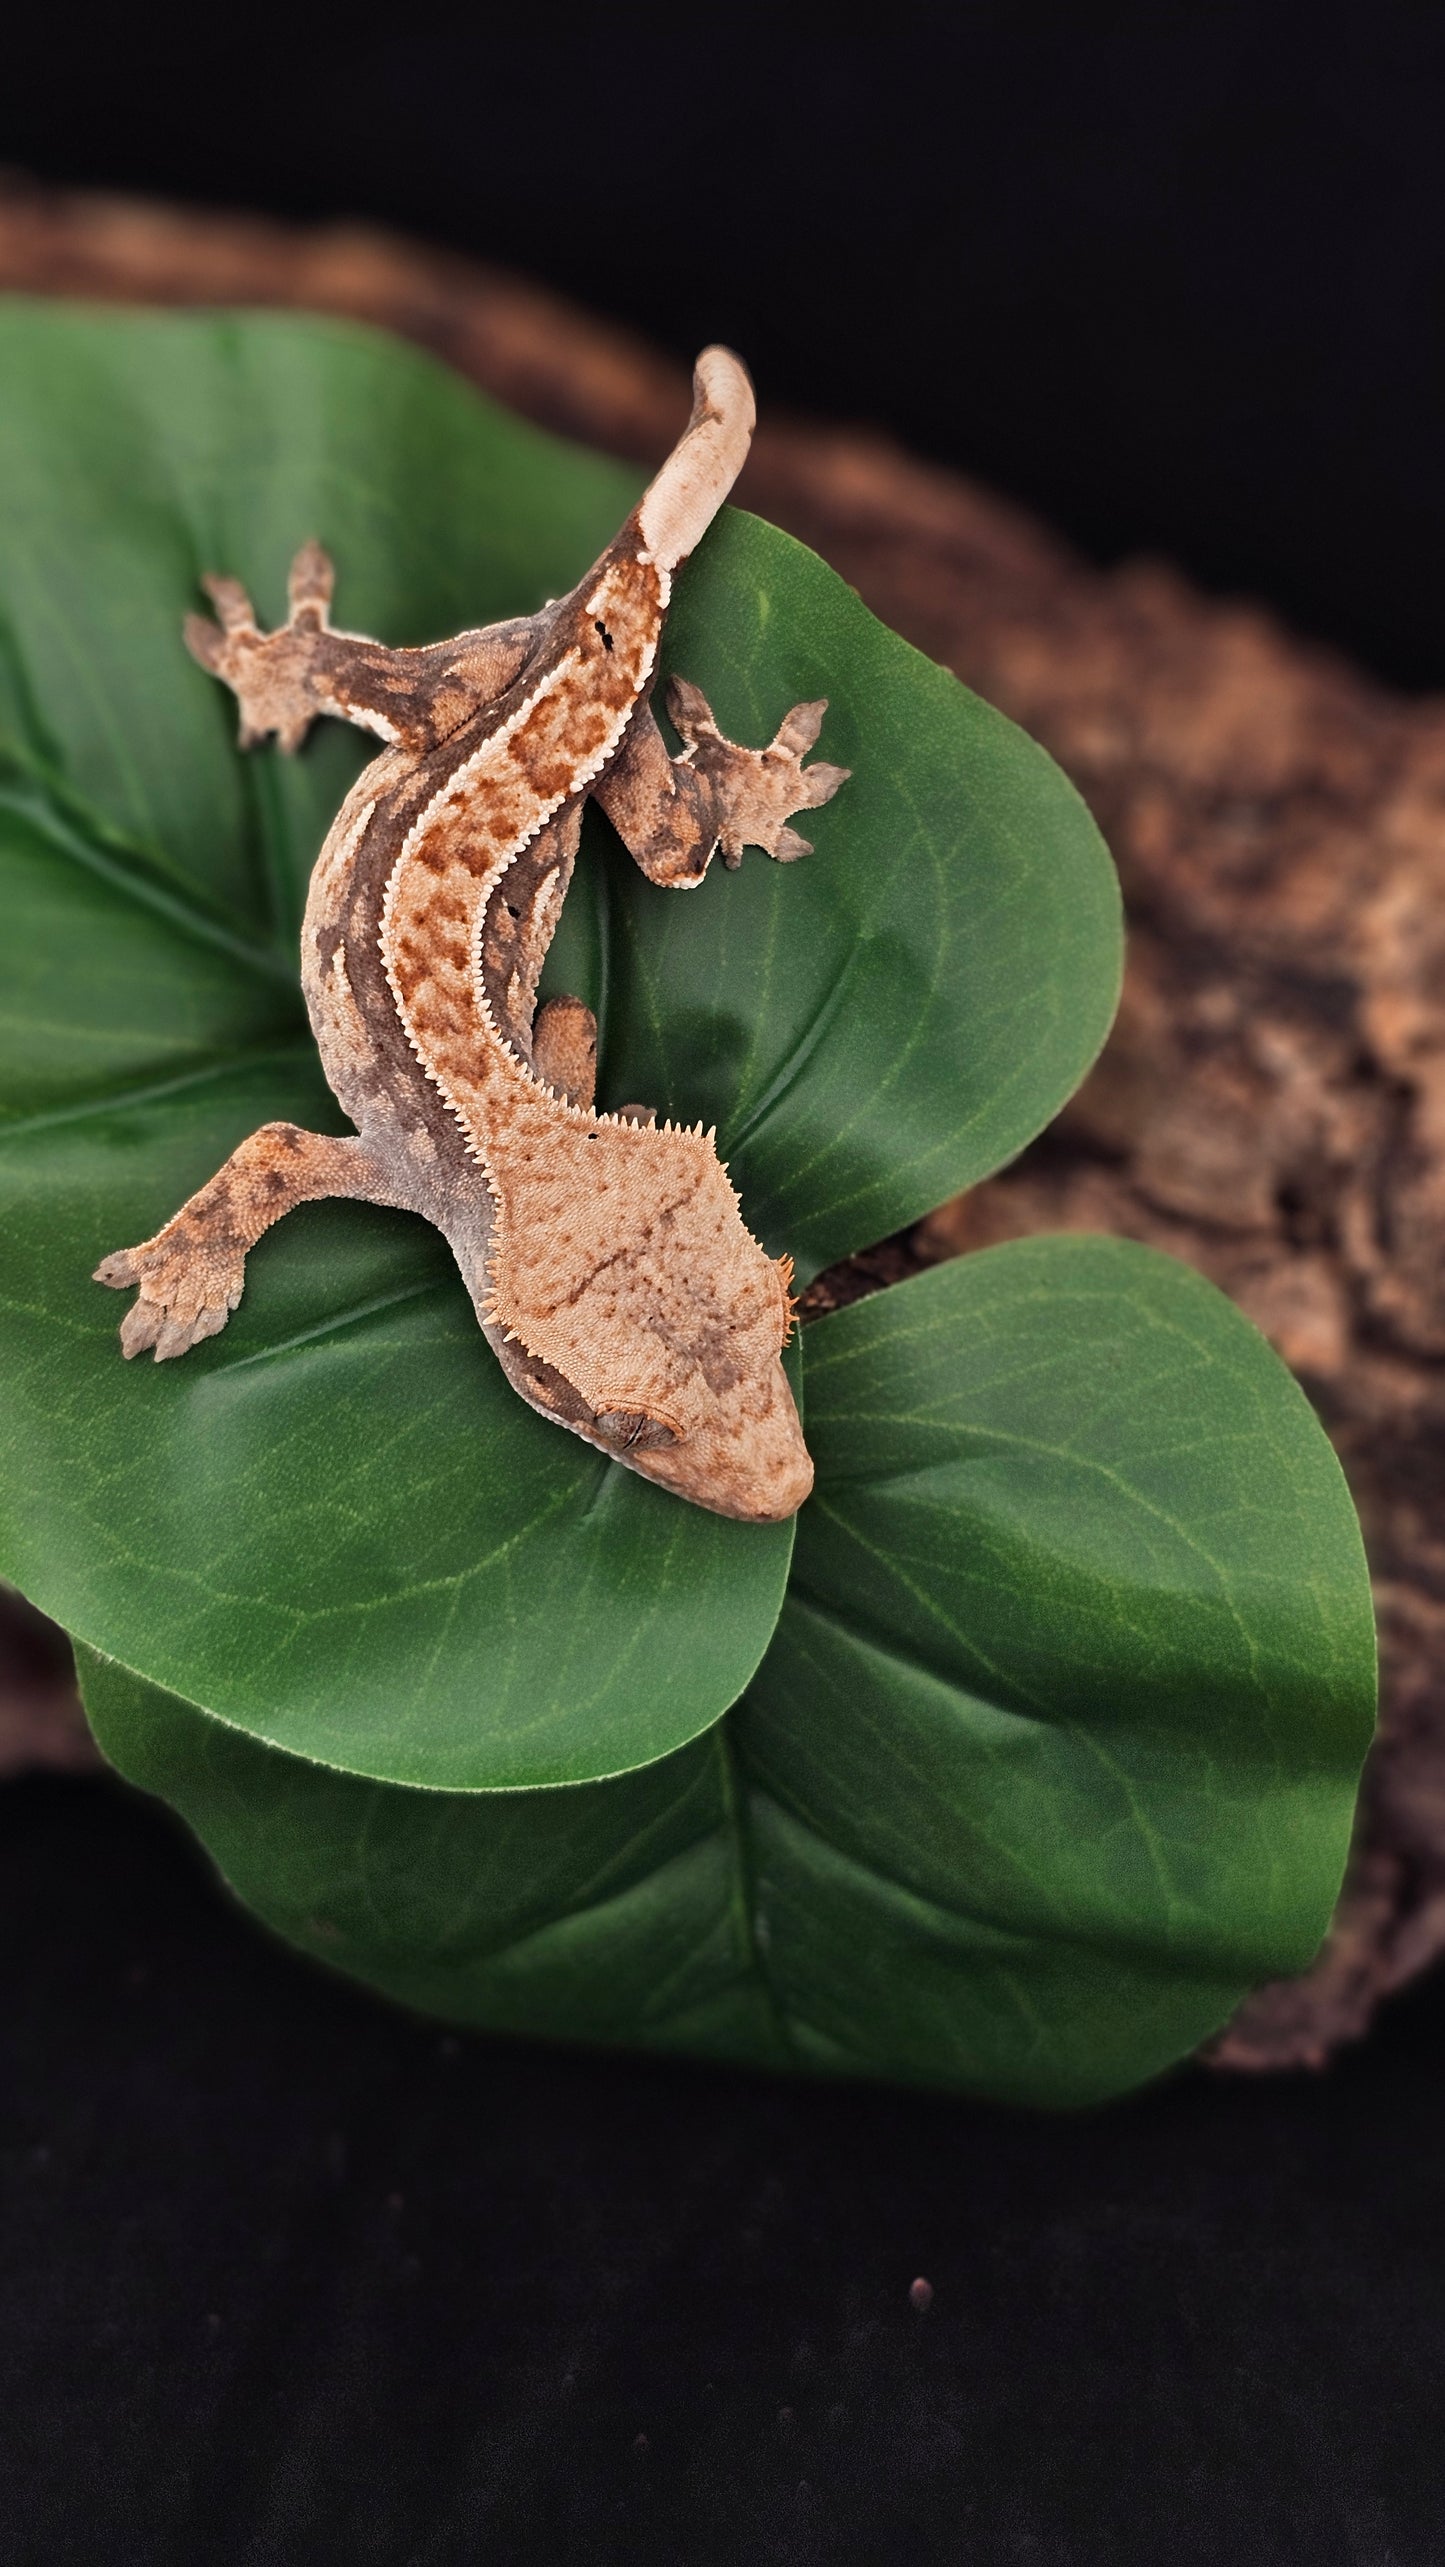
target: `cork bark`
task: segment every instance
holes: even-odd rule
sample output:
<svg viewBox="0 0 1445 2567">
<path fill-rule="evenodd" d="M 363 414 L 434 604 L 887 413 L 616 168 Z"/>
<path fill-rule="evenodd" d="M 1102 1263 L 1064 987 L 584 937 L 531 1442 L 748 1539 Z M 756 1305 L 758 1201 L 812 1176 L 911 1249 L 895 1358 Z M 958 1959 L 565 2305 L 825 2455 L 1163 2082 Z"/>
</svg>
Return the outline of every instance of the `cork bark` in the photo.
<svg viewBox="0 0 1445 2567">
<path fill-rule="evenodd" d="M 1230 2068 L 1320 2063 L 1445 1945 L 1445 703 L 1401 701 L 1249 606 L 1208 601 L 1168 568 L 1147 562 L 1101 574 L 1009 504 L 866 431 L 765 417 L 738 497 L 818 548 L 882 616 L 1041 738 L 1090 800 L 1120 866 L 1132 930 L 1121 1021 L 1097 1070 L 1052 1132 L 1005 1173 L 813 1288 L 813 1310 L 889 1281 L 927 1261 L 1038 1229 L 1101 1229 L 1147 1240 L 1200 1267 L 1249 1312 L 1300 1376 L 1337 1443 L 1365 1521 L 1381 1613 L 1385 1704 L 1334 1931 L 1312 1973 L 1253 1997 L 1210 2054 Z M 683 367 L 515 277 L 348 226 L 304 231 L 260 220 L 43 191 L 17 179 L 0 184 L 0 289 L 157 303 L 243 302 L 346 314 L 400 331 L 536 421 L 648 464 L 662 456 L 687 408 Z M 0 1617 L 0 1767 L 77 1758 L 77 1732 L 58 1658 L 34 1623 Z"/>
</svg>

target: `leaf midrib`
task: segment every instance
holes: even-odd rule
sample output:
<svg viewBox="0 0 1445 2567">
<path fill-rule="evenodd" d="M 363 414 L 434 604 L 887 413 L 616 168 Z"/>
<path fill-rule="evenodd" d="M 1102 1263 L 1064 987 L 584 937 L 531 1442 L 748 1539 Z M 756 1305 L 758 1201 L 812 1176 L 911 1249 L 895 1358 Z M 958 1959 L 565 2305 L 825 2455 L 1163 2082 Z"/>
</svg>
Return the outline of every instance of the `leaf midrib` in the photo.
<svg viewBox="0 0 1445 2567">
<path fill-rule="evenodd" d="M 92 1091 L 83 1097 L 25 1115 L 0 1120 L 0 1145 L 109 1113 L 125 1113 L 160 1103 L 237 1074 L 281 1063 L 315 1063 L 315 1050 L 309 1037 L 298 1037 L 268 1045 L 251 1046 L 207 1058 L 191 1068 L 162 1079 Z"/>
<path fill-rule="evenodd" d="M 5 796 L 7 776 L 33 788 L 35 800 L 14 798 L 9 806 L 39 840 L 65 860 L 80 866 L 178 932 L 220 953 L 255 977 L 297 991 L 296 964 L 278 947 L 257 944 L 229 924 L 224 913 L 204 906 L 191 883 L 170 866 L 161 852 L 127 836 L 54 771 L 9 735 L 0 735 L 0 797 Z"/>
<path fill-rule="evenodd" d="M 725 1714 L 711 1733 L 715 1742 L 722 1807 L 722 1830 L 729 1849 L 731 1883 L 729 1905 L 744 1975 L 754 1978 L 782 2059 L 789 2064 L 798 2065 L 788 2017 L 768 1967 L 758 1896 L 754 1849 L 748 1819 L 749 1782 L 744 1772 L 731 1714 Z"/>
</svg>

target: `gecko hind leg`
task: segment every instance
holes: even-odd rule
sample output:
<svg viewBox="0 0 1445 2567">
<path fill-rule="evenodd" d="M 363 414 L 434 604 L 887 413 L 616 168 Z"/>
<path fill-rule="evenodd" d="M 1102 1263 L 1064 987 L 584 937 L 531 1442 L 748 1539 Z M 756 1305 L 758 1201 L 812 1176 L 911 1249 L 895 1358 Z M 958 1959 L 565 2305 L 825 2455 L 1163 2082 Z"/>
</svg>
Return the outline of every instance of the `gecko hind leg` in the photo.
<svg viewBox="0 0 1445 2567">
<path fill-rule="evenodd" d="M 323 1137 L 283 1121 L 264 1125 L 237 1148 L 218 1173 L 151 1239 L 104 1258 L 93 1279 L 116 1290 L 137 1287 L 138 1297 L 120 1325 L 121 1345 L 127 1359 L 151 1349 L 159 1362 L 173 1358 L 221 1330 L 242 1297 L 246 1255 L 269 1226 L 300 1203 L 335 1196 L 395 1204 L 399 1198 L 359 1139 Z"/>
<path fill-rule="evenodd" d="M 668 713 L 684 743 L 683 760 L 710 785 L 718 819 L 718 843 L 725 867 L 737 869 L 745 843 L 759 846 L 778 862 L 791 862 L 813 851 L 811 842 L 787 825 L 794 814 L 827 804 L 851 772 L 822 760 L 805 769 L 802 757 L 817 741 L 827 709 L 826 698 L 793 706 L 767 748 L 751 751 L 726 740 L 702 691 L 686 679 L 672 677 L 665 690 Z"/>
<path fill-rule="evenodd" d="M 253 747 L 274 731 L 283 750 L 294 752 L 302 743 L 313 719 L 326 707 L 316 685 L 316 637 L 327 631 L 335 571 L 319 543 L 304 543 L 292 561 L 288 582 L 288 623 L 269 634 L 260 629 L 249 594 L 236 579 L 208 575 L 201 581 L 215 608 L 217 622 L 194 614 L 186 617 L 183 628 L 186 647 L 199 664 L 231 686 L 240 709 L 240 746 Z"/>
<path fill-rule="evenodd" d="M 750 750 L 725 739 L 700 688 L 674 677 L 667 686 L 667 709 L 685 745 L 679 758 L 671 758 L 651 710 L 641 707 L 616 758 L 593 792 L 644 874 L 665 887 L 690 888 L 701 880 L 715 851 L 721 851 L 725 866 L 736 869 L 745 844 L 757 845 L 777 861 L 790 862 L 811 851 L 809 842 L 787 824 L 794 814 L 827 803 L 851 771 L 822 761 L 805 768 L 802 757 L 818 737 L 827 703 L 822 700 L 793 707 L 766 748 Z"/>
</svg>

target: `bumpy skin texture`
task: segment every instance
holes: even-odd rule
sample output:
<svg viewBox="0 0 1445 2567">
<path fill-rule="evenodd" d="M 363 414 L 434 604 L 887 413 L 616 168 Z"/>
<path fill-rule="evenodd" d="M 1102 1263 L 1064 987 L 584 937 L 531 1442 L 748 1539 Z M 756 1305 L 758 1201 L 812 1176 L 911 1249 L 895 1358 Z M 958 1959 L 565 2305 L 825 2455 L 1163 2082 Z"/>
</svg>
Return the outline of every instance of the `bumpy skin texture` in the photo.
<svg viewBox="0 0 1445 2567">
<path fill-rule="evenodd" d="M 404 652 L 329 627 L 332 566 L 313 542 L 292 563 L 288 625 L 268 636 L 234 580 L 207 581 L 218 620 L 188 619 L 188 648 L 238 695 L 243 747 L 272 735 L 293 751 L 322 712 L 372 728 L 387 744 L 348 796 L 317 860 L 302 932 L 303 987 L 327 1078 L 359 1137 L 336 1140 L 275 1123 L 253 1134 L 153 1239 L 104 1259 L 96 1280 L 138 1293 L 121 1327 L 123 1351 L 170 1359 L 223 1327 L 242 1294 L 246 1252 L 294 1204 L 338 1194 L 415 1210 L 445 1233 L 508 1379 L 539 1412 L 686 1499 L 739 1519 L 781 1521 L 807 1497 L 813 1473 L 780 1357 L 791 1323 L 788 1260 L 772 1261 L 749 1234 L 711 1135 L 659 1123 L 645 1105 L 595 1110 L 596 1023 L 579 999 L 535 1003 L 538 978 L 573 870 L 585 797 L 594 794 L 648 879 L 668 889 L 695 889 L 717 850 L 734 866 L 749 843 L 786 862 L 810 851 L 789 820 L 831 799 L 847 770 L 801 760 L 820 732 L 824 703 L 795 706 L 763 751 L 727 743 L 698 689 L 675 679 L 668 706 L 685 748 L 672 760 L 648 706 L 673 571 L 703 534 L 745 459 L 753 423 L 752 387 L 735 356 L 712 348 L 699 359 L 689 429 L 611 545 L 571 595 L 534 616 Z"/>
</svg>

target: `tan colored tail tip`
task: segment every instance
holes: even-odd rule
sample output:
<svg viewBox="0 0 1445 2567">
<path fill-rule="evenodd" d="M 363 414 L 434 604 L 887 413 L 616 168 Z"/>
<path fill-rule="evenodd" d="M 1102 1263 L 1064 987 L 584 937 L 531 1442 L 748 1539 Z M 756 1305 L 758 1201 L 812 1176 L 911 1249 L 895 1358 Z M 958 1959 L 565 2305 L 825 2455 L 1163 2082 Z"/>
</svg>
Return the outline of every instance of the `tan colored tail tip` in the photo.
<svg viewBox="0 0 1445 2567">
<path fill-rule="evenodd" d="M 719 345 L 703 349 L 694 368 L 694 405 L 688 428 L 640 501 L 639 524 L 648 556 L 662 568 L 670 571 L 692 551 L 729 492 L 747 456 L 756 417 L 753 389 L 747 370 L 733 352 Z"/>
<path fill-rule="evenodd" d="M 712 344 L 701 351 L 694 365 L 692 427 L 707 417 L 732 421 L 744 437 L 750 439 L 756 420 L 754 389 L 748 370 L 734 351 L 721 344 Z"/>
</svg>

